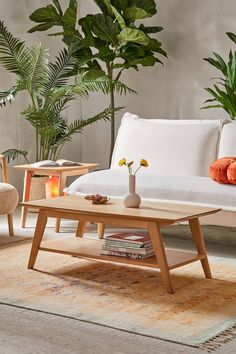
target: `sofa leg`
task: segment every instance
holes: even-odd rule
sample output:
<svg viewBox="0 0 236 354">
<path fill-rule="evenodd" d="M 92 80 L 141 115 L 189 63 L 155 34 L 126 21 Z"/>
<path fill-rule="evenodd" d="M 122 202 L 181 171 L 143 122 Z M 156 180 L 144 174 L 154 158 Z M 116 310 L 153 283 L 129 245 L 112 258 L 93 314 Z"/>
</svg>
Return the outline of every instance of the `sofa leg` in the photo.
<svg viewBox="0 0 236 354">
<path fill-rule="evenodd" d="M 98 229 L 97 227 L 98 233 L 98 238 L 101 239 L 104 237 L 105 226 L 106 225 L 102 223 L 98 223 Z"/>
<path fill-rule="evenodd" d="M 10 236 L 14 236 L 14 232 L 13 221 L 13 216 L 12 214 L 8 214 L 7 216 L 8 220 L 8 224 L 9 234 Z"/>
</svg>

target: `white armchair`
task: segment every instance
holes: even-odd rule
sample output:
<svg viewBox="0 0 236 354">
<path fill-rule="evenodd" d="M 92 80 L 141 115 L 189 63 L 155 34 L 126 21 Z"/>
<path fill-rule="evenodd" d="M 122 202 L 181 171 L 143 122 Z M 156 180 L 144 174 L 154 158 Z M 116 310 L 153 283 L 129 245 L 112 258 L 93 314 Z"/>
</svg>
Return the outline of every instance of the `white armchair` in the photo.
<svg viewBox="0 0 236 354">
<path fill-rule="evenodd" d="M 3 183 L 0 183 L 0 215 L 7 215 L 8 221 L 9 234 L 10 236 L 14 236 L 13 218 L 12 213 L 13 211 L 16 207 L 18 203 L 19 199 L 19 195 L 15 187 L 8 183 L 7 163 L 5 157 L 2 155 L 0 155 L 0 162 L 2 166 L 2 177 Z"/>
</svg>

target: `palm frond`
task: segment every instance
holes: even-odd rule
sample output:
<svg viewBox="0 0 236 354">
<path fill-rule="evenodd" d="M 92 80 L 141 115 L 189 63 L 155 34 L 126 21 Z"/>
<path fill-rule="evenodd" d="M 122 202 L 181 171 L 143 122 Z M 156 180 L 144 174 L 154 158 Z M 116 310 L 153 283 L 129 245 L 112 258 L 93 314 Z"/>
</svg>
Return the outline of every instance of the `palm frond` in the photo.
<svg viewBox="0 0 236 354">
<path fill-rule="evenodd" d="M 76 72 L 76 66 L 75 59 L 70 55 L 66 49 L 63 49 L 59 54 L 57 58 L 55 63 L 50 63 L 48 69 L 48 79 L 45 84 L 44 95 L 46 97 L 47 97 L 52 89 L 61 87 L 67 84 L 68 80 L 68 78 Z"/>
<path fill-rule="evenodd" d="M 124 107 L 118 107 L 114 109 L 110 108 L 107 108 L 101 112 L 94 116 L 86 119 L 78 119 L 69 124 L 67 128 L 67 132 L 63 138 L 63 141 L 70 141 L 73 134 L 78 133 L 82 133 L 84 128 L 89 125 L 93 124 L 101 120 L 105 121 L 105 122 L 110 120 L 112 112 L 117 111 L 118 111 Z"/>
<path fill-rule="evenodd" d="M 14 37 L 7 29 L 3 21 L 0 21 L 0 61 L 6 69 L 15 74 L 20 75 L 24 77 L 28 75 L 28 64 L 30 61 L 30 55 L 29 50 L 26 46 L 25 43 Z"/>
<path fill-rule="evenodd" d="M 28 152 L 23 150 L 13 149 L 8 149 L 1 153 L 6 157 L 8 163 L 10 163 L 14 161 L 16 159 L 20 157 L 23 157 L 26 162 L 29 163 L 27 156 Z"/>
<path fill-rule="evenodd" d="M 31 48 L 30 49 L 30 53 L 31 59 L 29 64 L 27 82 L 28 88 L 30 92 L 34 92 L 34 93 L 42 91 L 42 87 L 44 82 L 48 79 L 49 74 L 48 65 L 48 50 L 41 44 L 37 44 Z"/>
<path fill-rule="evenodd" d="M 14 86 L 8 90 L 4 91 L 0 91 L 0 107 L 4 106 L 8 103 L 10 103 L 11 105 L 11 103 L 14 99 L 17 93 L 17 88 L 18 87 Z"/>
<path fill-rule="evenodd" d="M 111 87 L 114 88 L 117 93 L 121 94 L 125 94 L 130 93 L 130 94 L 134 94 L 138 93 L 134 90 L 130 88 L 125 84 L 118 80 L 112 80 L 112 82 L 106 74 L 105 76 L 104 71 L 91 69 L 85 73 L 81 76 L 80 82 L 77 82 L 84 93 L 85 91 L 87 95 L 90 92 L 96 92 L 94 91 L 100 92 L 98 91 L 105 93 L 103 94 L 107 94 L 111 91 Z"/>
</svg>

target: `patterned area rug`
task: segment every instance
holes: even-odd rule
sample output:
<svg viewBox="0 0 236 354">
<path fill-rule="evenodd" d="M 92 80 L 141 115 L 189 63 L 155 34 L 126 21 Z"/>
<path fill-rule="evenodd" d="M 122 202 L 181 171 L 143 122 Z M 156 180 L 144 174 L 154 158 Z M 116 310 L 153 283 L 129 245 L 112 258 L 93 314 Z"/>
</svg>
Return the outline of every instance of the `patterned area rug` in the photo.
<svg viewBox="0 0 236 354">
<path fill-rule="evenodd" d="M 190 345 L 197 346 L 236 324 L 236 260 L 217 257 L 212 257 L 210 261 L 214 279 L 209 281 L 204 278 L 200 262 L 171 271 L 175 294 L 169 296 L 163 288 L 159 272 L 156 270 L 116 265 L 112 264 L 78 259 L 69 256 L 40 252 L 37 261 L 35 270 L 26 270 L 30 247 L 30 242 L 17 242 L 0 248 L 0 267 L 1 271 L 0 284 L 0 302 L 70 317 L 119 329 Z"/>
</svg>

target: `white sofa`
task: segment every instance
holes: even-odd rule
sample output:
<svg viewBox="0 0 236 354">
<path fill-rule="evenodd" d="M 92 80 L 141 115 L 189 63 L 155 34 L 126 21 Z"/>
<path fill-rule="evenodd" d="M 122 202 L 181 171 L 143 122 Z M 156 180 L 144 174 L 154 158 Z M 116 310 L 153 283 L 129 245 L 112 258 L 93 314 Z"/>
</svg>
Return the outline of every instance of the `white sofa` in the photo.
<svg viewBox="0 0 236 354">
<path fill-rule="evenodd" d="M 136 181 L 137 191 L 142 198 L 202 205 L 222 208 L 223 212 L 217 214 L 211 219 L 205 219 L 206 223 L 236 226 L 235 216 L 236 206 L 236 185 L 218 184 L 208 177 L 209 168 L 212 162 L 219 157 L 236 156 L 236 123 L 230 120 L 178 120 L 144 119 L 129 113 L 125 113 L 117 137 L 110 169 L 94 172 L 80 177 L 64 190 L 69 195 L 76 194 L 80 195 L 97 193 L 105 195 L 121 197 L 128 192 L 128 172 L 126 167 L 119 167 L 118 161 L 124 157 L 129 161 L 134 160 L 137 164 L 142 157 L 149 161 L 149 168 L 143 168 L 138 172 Z"/>
</svg>

